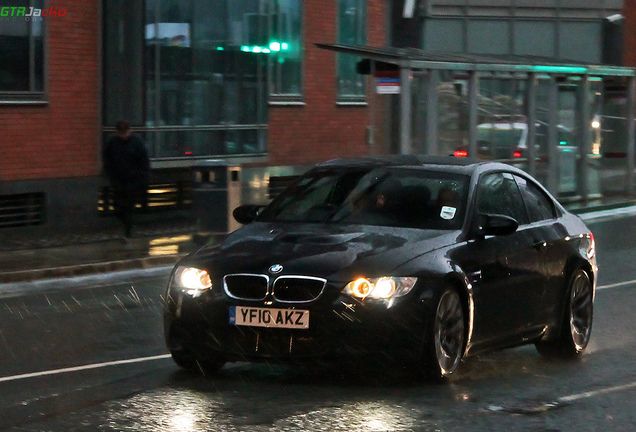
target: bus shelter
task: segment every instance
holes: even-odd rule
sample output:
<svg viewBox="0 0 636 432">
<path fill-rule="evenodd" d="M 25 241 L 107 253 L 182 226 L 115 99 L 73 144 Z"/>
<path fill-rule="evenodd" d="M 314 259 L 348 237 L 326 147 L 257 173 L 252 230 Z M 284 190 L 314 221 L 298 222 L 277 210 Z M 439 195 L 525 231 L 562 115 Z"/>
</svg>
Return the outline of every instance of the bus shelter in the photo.
<svg viewBox="0 0 636 432">
<path fill-rule="evenodd" d="M 393 136 L 398 145 L 370 146 L 375 154 L 389 153 L 466 156 L 501 161 L 518 166 L 537 178 L 556 196 L 563 200 L 591 200 L 603 197 L 619 197 L 634 194 L 635 182 L 634 170 L 635 156 L 634 114 L 635 72 L 633 68 L 572 63 L 534 57 L 505 55 L 480 55 L 428 52 L 411 48 L 374 47 L 339 44 L 316 44 L 321 48 L 359 57 L 358 73 L 369 74 L 372 78 L 374 104 L 390 101 L 388 110 L 395 126 Z M 376 130 L 374 115 L 369 128 Z"/>
</svg>

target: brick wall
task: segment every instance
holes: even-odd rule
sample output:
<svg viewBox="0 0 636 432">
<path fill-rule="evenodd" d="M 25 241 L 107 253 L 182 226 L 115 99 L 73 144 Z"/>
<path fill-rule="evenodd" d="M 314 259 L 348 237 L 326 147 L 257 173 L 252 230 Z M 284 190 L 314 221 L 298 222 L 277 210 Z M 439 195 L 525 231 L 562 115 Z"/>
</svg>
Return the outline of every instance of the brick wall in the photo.
<svg viewBox="0 0 636 432">
<path fill-rule="evenodd" d="M 315 43 L 333 43 L 337 41 L 337 0 L 303 1 L 304 14 L 303 21 L 304 62 L 303 66 L 304 106 L 269 106 L 269 127 L 268 148 L 270 165 L 289 165 L 313 163 L 332 158 L 354 156 L 368 154 L 369 150 L 365 140 L 367 126 L 370 122 L 368 106 L 336 106 L 335 70 L 336 58 L 335 52 L 316 48 Z M 386 10 L 386 0 L 367 0 L 368 33 L 367 40 L 370 46 L 385 46 Z M 373 96 L 372 89 L 369 89 L 369 97 Z"/>
<path fill-rule="evenodd" d="M 95 175 L 99 173 L 99 118 L 100 108 L 99 85 L 100 73 L 99 20 L 100 2 L 96 0 L 56 0 L 48 2 L 48 6 L 66 10 L 66 16 L 46 21 L 47 38 L 46 42 L 45 79 L 48 84 L 48 104 L 35 106 L 13 105 L 0 105 L 0 155 L 0 181 L 78 177 Z"/>
</svg>

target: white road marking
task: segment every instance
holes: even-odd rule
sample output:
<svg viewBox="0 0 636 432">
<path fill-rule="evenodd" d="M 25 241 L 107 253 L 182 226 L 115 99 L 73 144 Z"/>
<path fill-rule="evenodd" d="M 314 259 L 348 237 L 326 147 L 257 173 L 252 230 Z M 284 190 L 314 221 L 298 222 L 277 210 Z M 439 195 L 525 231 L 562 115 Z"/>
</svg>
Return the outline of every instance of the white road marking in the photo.
<svg viewBox="0 0 636 432">
<path fill-rule="evenodd" d="M 636 206 L 629 206 L 631 207 L 618 208 L 585 213 L 579 215 L 583 220 L 592 222 L 598 219 L 606 218 L 611 217 L 632 216 L 636 214 Z"/>
<path fill-rule="evenodd" d="M 514 405 L 509 406 L 501 405 L 491 405 L 485 408 L 487 411 L 496 412 L 503 412 L 511 414 L 536 414 L 559 408 L 569 403 L 612 393 L 636 389 L 636 381 L 631 383 L 610 387 L 603 388 L 596 390 L 560 397 L 553 401 L 535 405 L 524 406 L 522 405 Z"/>
<path fill-rule="evenodd" d="M 599 286 L 597 286 L 596 290 L 601 290 L 615 288 L 636 284 L 636 280 L 632 280 L 628 281 L 625 281 L 617 283 Z"/>
<path fill-rule="evenodd" d="M 81 366 L 59 369 L 11 376 L 5 377 L 0 377 L 0 382 L 5 382 L 38 377 L 57 374 L 80 371 L 100 368 L 125 364 L 137 363 L 171 358 L 170 354 L 154 356 L 130 359 L 99 363 Z"/>
<path fill-rule="evenodd" d="M 636 388 L 636 382 L 630 383 L 612 387 L 604 388 L 598 390 L 585 392 L 583 393 L 560 397 L 557 401 L 561 403 L 566 403 L 597 396 Z"/>
</svg>

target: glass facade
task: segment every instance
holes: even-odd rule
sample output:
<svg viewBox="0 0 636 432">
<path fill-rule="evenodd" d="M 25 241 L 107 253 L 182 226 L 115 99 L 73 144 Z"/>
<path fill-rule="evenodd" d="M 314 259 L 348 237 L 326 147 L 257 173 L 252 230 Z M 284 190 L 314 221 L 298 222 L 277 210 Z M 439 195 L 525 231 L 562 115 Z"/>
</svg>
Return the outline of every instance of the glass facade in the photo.
<svg viewBox="0 0 636 432">
<path fill-rule="evenodd" d="M 43 9 L 43 0 L 35 0 L 18 2 L 14 0 L 0 0 L 0 101 L 36 101 L 44 99 L 44 35 L 45 23 L 44 18 L 24 16 L 32 13 L 33 9 Z"/>
<path fill-rule="evenodd" d="M 592 64 L 602 62 L 602 27 L 604 22 L 600 19 L 595 20 L 543 18 L 528 19 L 524 17 L 509 18 L 463 17 L 442 16 L 424 19 L 422 48 L 426 51 L 466 52 L 480 54 L 510 54 L 557 58 Z"/>
<path fill-rule="evenodd" d="M 270 0 L 269 7 L 269 35 L 266 39 L 265 50 L 268 59 L 269 73 L 269 92 L 271 100 L 302 99 L 302 60 L 303 56 L 302 23 L 302 0 Z"/>
<path fill-rule="evenodd" d="M 627 111 L 625 104 L 628 80 L 616 77 L 609 78 L 592 76 L 498 73 L 495 67 L 491 72 L 479 72 L 475 81 L 476 91 L 469 95 L 471 72 L 446 70 L 416 73 L 413 85 L 413 151 L 432 154 L 470 156 L 491 160 L 500 160 L 531 172 L 562 200 L 593 199 L 624 193 L 629 177 Z M 566 0 L 429 0 L 423 4 L 421 49 L 427 52 L 440 52 L 527 56 L 530 63 L 541 62 L 540 57 L 564 64 L 601 64 L 607 53 L 607 36 L 604 24 L 608 17 L 622 13 L 623 2 L 619 0 L 573 2 Z M 434 105 L 425 102 L 434 99 Z"/>
<path fill-rule="evenodd" d="M 624 90 L 607 91 L 602 77 L 562 76 L 558 79 L 545 75 L 537 75 L 534 80 L 526 74 L 494 73 L 481 72 L 477 80 L 475 140 L 477 154 L 470 153 L 469 114 L 470 104 L 468 72 L 449 70 L 435 71 L 437 78 L 431 82 L 430 72 L 415 74 L 413 84 L 413 132 L 412 148 L 414 153 L 475 157 L 485 160 L 498 160 L 528 171 L 532 170 L 535 177 L 563 201 L 605 197 L 619 195 L 625 191 L 628 146 L 625 98 Z M 427 102 L 432 96 L 435 100 L 434 125 L 436 140 L 432 145 L 429 140 Z M 534 149 L 530 148 L 532 141 L 529 121 L 534 118 Z M 622 81 L 615 79 L 614 84 Z"/>
<path fill-rule="evenodd" d="M 339 0 L 338 5 L 338 43 L 354 45 L 365 45 L 366 41 L 367 27 L 366 23 L 367 13 L 365 0 Z M 358 57 L 339 53 L 336 55 L 337 67 L 337 93 L 338 101 L 342 102 L 353 101 L 364 101 L 366 92 L 364 75 L 358 74 L 356 68 L 356 63 L 361 59 Z"/>
<path fill-rule="evenodd" d="M 271 5 L 267 0 L 148 0 L 144 1 L 110 0 L 105 3 L 104 24 L 104 121 L 108 132 L 120 117 L 129 119 L 137 131 L 144 135 L 152 159 L 167 159 L 235 155 L 257 155 L 266 152 L 267 55 L 262 46 L 263 41 L 268 40 L 269 27 L 266 12 Z"/>
</svg>

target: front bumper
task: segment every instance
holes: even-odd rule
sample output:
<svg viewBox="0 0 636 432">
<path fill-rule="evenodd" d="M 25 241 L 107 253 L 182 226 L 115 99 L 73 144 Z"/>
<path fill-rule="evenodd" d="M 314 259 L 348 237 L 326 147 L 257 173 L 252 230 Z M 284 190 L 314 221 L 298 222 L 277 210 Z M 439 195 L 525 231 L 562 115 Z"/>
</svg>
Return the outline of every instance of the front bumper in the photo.
<svg viewBox="0 0 636 432">
<path fill-rule="evenodd" d="M 230 307 L 237 305 L 256 307 L 265 307 L 257 302 L 241 303 L 221 295 L 208 294 L 195 299 L 179 291 L 172 291 L 166 304 L 164 319 L 166 342 L 170 350 L 187 350 L 200 359 L 221 357 L 228 361 L 261 361 L 294 362 L 328 361 L 345 357 L 357 358 L 374 355 L 396 360 L 419 355 L 424 335 L 426 304 L 406 296 L 398 299 L 390 306 L 384 302 L 359 302 L 340 294 L 325 296 L 310 304 L 294 305 L 282 304 L 265 306 L 274 308 L 309 310 L 309 329 L 270 328 L 230 325 Z"/>
</svg>

